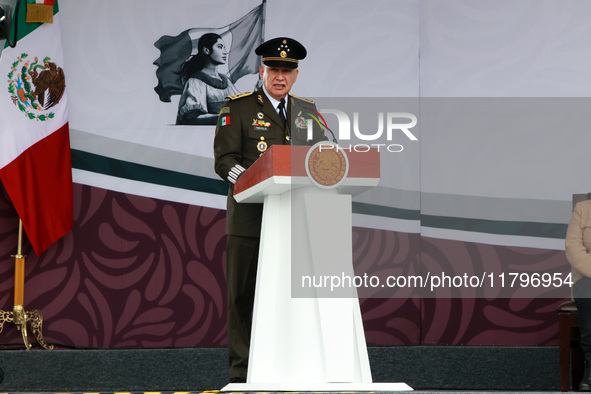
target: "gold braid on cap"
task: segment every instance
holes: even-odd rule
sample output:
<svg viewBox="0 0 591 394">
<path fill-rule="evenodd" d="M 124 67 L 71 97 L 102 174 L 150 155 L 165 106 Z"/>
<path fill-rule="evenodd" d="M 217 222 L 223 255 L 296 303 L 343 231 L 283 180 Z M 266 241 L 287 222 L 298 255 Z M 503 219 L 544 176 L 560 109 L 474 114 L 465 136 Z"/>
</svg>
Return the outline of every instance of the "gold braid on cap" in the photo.
<svg viewBox="0 0 591 394">
<path fill-rule="evenodd" d="M 274 61 L 287 61 L 297 63 L 299 63 L 299 61 L 295 59 L 278 57 L 264 57 L 263 56 L 262 61 L 269 61 L 267 60 Z"/>
</svg>

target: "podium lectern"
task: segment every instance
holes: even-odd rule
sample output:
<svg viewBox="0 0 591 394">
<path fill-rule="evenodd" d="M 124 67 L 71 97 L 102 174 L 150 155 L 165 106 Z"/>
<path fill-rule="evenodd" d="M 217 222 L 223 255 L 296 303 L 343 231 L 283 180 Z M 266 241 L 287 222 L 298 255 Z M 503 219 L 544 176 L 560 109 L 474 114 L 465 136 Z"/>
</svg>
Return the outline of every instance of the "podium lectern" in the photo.
<svg viewBox="0 0 591 394">
<path fill-rule="evenodd" d="M 314 147 L 273 145 L 239 178 L 234 188 L 234 197 L 240 203 L 264 203 L 247 383 L 228 384 L 221 391 L 407 391 L 413 389 L 404 383 L 372 383 L 370 368 L 356 287 L 351 284 L 354 277 L 352 262 L 352 197 L 377 185 L 380 178 L 380 156 L 376 149 L 365 152 L 348 151 L 340 154 L 340 158 L 314 156 L 323 145 L 325 150 L 331 149 L 330 143 L 317 143 Z M 322 168 L 338 178 L 331 186 L 322 175 Z M 315 160 L 316 170 L 309 165 Z M 340 285 L 335 290 L 336 278 Z M 334 152 L 339 152 L 333 144 Z"/>
</svg>

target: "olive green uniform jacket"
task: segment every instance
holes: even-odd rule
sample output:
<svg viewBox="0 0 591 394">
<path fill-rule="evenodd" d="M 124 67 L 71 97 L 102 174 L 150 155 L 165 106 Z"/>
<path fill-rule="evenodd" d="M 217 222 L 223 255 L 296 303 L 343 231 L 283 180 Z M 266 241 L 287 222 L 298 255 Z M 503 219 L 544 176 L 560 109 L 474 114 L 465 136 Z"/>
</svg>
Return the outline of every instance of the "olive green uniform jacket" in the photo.
<svg viewBox="0 0 591 394">
<path fill-rule="evenodd" d="M 246 170 L 272 145 L 310 145 L 326 139 L 320 126 L 314 121 L 313 140 L 308 140 L 304 119 L 312 119 L 311 115 L 316 109 L 313 101 L 289 95 L 287 101 L 287 124 L 283 125 L 279 116 L 261 87 L 257 92 L 233 96 L 221 109 L 214 140 L 215 171 L 223 179 L 230 183 L 227 202 L 226 231 L 228 235 L 259 237 L 262 217 L 262 204 L 245 203 L 239 204 L 233 197 L 233 185 L 242 173 Z"/>
</svg>

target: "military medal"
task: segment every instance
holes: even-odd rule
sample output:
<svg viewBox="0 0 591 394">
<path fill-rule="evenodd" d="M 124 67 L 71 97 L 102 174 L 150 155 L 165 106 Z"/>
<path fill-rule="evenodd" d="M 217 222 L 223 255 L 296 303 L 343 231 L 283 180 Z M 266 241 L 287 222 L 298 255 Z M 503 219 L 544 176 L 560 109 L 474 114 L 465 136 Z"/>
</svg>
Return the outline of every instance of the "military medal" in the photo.
<svg viewBox="0 0 591 394">
<path fill-rule="evenodd" d="M 267 150 L 268 146 L 262 135 L 260 138 L 261 139 L 257 144 L 257 148 L 261 154 L 265 152 Z"/>
<path fill-rule="evenodd" d="M 254 130 L 261 131 L 267 131 L 270 126 L 271 128 L 271 123 L 263 120 L 259 120 L 253 119 L 252 127 L 253 126 L 254 126 Z"/>
</svg>

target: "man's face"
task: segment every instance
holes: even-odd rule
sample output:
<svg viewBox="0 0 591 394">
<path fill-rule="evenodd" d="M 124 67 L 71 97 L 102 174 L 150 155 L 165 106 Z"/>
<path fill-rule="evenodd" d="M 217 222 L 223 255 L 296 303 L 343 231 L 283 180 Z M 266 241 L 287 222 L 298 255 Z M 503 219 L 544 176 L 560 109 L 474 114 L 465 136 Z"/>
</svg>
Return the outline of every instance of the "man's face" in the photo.
<svg viewBox="0 0 591 394">
<path fill-rule="evenodd" d="M 298 70 L 285 68 L 271 67 L 263 65 L 259 69 L 260 77 L 266 90 L 271 96 L 277 100 L 280 100 L 285 97 L 290 91 L 297 78 Z"/>
</svg>

